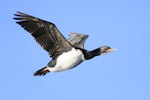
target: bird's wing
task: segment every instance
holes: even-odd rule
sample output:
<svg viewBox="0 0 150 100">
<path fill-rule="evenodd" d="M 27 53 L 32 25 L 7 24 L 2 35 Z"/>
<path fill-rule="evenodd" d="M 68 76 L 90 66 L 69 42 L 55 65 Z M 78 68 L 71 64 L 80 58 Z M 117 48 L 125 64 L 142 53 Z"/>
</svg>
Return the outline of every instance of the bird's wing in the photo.
<svg viewBox="0 0 150 100">
<path fill-rule="evenodd" d="M 48 51 L 52 58 L 53 58 L 59 55 L 63 52 L 65 52 L 69 50 L 71 50 L 72 46 L 64 37 L 53 23 L 49 22 L 43 20 L 26 14 L 19 12 L 13 15 L 17 16 L 13 19 L 18 20 L 18 22 L 15 22 L 21 25 L 25 30 L 31 33 L 31 34 L 35 39 L 41 46 L 42 47 L 47 51 Z"/>
<path fill-rule="evenodd" d="M 72 45 L 78 48 L 80 48 L 84 49 L 84 45 L 85 41 L 88 37 L 88 35 L 84 34 L 74 33 L 72 32 L 69 34 L 70 38 L 68 40 Z"/>
</svg>

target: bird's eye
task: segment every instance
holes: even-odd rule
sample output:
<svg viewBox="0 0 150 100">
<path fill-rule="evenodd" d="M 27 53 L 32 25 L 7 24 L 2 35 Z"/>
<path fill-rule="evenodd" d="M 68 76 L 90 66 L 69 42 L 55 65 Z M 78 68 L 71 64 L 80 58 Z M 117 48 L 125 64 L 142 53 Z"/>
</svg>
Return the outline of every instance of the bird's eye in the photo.
<svg viewBox="0 0 150 100">
<path fill-rule="evenodd" d="M 107 48 L 106 47 L 104 51 L 105 53 L 110 52 L 110 49 L 112 48 L 108 47 Z"/>
<path fill-rule="evenodd" d="M 104 50 L 109 50 L 110 48 L 109 47 Z"/>
</svg>

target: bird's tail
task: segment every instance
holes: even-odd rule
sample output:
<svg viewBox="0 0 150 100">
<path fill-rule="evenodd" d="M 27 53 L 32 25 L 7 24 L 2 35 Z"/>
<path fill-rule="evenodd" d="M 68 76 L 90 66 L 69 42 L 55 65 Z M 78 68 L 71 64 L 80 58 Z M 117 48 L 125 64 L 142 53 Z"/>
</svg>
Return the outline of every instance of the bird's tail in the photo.
<svg viewBox="0 0 150 100">
<path fill-rule="evenodd" d="M 34 73 L 34 76 L 43 76 L 49 72 L 50 72 L 49 67 L 45 67 L 39 70 Z"/>
</svg>

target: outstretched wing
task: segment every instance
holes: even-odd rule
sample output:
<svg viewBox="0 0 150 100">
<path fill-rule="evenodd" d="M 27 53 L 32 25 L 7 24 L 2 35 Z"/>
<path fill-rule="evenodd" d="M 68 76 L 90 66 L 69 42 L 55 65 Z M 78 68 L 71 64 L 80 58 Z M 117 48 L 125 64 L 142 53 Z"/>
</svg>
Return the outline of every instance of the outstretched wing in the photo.
<svg viewBox="0 0 150 100">
<path fill-rule="evenodd" d="M 52 58 L 53 58 L 59 55 L 63 52 L 65 52 L 71 49 L 72 47 L 72 46 L 64 37 L 53 23 L 49 22 L 43 20 L 26 14 L 19 12 L 18 13 L 13 15 L 17 16 L 13 19 L 18 20 L 18 22 L 15 22 L 21 25 L 25 30 L 31 33 L 31 34 L 40 45 L 47 51 L 48 51 Z"/>
<path fill-rule="evenodd" d="M 88 37 L 88 35 L 84 34 L 74 33 L 72 32 L 69 34 L 70 38 L 68 40 L 72 45 L 78 48 L 80 48 L 84 49 L 84 45 L 85 41 Z"/>
</svg>

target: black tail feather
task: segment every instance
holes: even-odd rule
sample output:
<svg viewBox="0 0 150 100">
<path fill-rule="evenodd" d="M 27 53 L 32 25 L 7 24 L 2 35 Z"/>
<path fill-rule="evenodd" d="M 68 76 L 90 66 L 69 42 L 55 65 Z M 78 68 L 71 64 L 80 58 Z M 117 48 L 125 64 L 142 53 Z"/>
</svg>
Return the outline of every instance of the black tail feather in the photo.
<svg viewBox="0 0 150 100">
<path fill-rule="evenodd" d="M 47 74 L 49 72 L 50 72 L 48 67 L 45 67 L 39 70 L 34 73 L 34 76 L 43 76 Z"/>
</svg>

